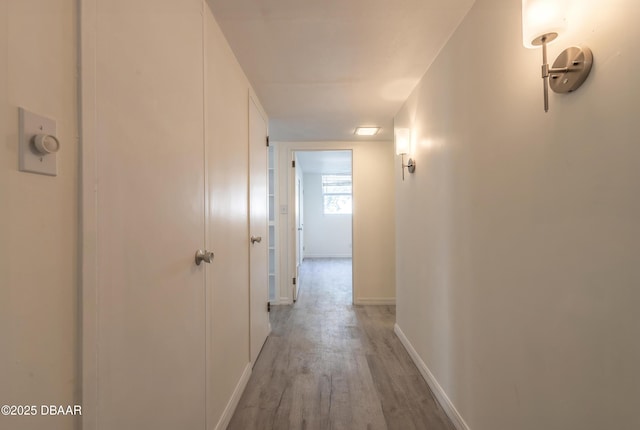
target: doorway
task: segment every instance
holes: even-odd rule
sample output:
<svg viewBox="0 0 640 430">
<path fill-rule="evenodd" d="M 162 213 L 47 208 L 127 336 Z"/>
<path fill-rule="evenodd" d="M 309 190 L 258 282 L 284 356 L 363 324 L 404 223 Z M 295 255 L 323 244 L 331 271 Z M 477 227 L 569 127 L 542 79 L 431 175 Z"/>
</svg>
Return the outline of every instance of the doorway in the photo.
<svg viewBox="0 0 640 430">
<path fill-rule="evenodd" d="M 309 273 L 305 270 L 305 261 L 333 259 L 343 265 L 347 265 L 352 274 L 353 222 L 352 150 L 298 150 L 293 153 L 295 170 L 292 187 L 294 214 L 294 223 L 295 283 L 293 289 L 293 300 L 297 301 L 299 294 L 304 294 L 305 276 Z M 353 280 L 351 275 L 351 295 L 353 299 Z M 320 267 L 331 267 L 331 265 L 324 265 Z"/>
</svg>

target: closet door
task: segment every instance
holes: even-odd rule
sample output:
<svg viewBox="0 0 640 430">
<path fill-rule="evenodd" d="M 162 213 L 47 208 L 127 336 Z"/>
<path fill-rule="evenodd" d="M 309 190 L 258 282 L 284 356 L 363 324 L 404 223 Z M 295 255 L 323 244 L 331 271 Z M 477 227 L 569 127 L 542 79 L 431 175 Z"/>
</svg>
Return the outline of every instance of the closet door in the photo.
<svg viewBox="0 0 640 430">
<path fill-rule="evenodd" d="M 194 254 L 204 246 L 203 32 L 200 0 L 96 0 L 96 114 L 98 194 L 97 391 L 97 422 L 100 430 L 154 429 L 159 430 L 199 430 L 205 428 L 205 264 L 195 265 Z"/>
<path fill-rule="evenodd" d="M 268 286 L 268 220 L 267 149 L 266 145 L 267 131 L 266 119 L 262 115 L 252 98 L 250 96 L 249 101 L 249 184 L 250 196 L 249 204 L 250 226 L 250 324 L 250 362 L 254 365 L 270 331 L 270 325 L 267 304 L 269 299 Z"/>
</svg>

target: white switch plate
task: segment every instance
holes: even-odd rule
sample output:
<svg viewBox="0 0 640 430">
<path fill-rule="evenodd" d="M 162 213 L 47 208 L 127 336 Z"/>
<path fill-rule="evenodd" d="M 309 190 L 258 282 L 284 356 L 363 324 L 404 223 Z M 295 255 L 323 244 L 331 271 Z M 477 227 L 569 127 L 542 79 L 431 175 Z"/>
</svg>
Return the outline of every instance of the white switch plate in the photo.
<svg viewBox="0 0 640 430">
<path fill-rule="evenodd" d="M 19 107 L 19 170 L 23 171 L 53 176 L 57 176 L 57 153 L 53 153 L 45 155 L 38 153 L 34 147 L 33 140 L 34 136 L 38 134 L 48 134 L 56 137 L 56 121 L 52 119 L 41 116 Z"/>
</svg>

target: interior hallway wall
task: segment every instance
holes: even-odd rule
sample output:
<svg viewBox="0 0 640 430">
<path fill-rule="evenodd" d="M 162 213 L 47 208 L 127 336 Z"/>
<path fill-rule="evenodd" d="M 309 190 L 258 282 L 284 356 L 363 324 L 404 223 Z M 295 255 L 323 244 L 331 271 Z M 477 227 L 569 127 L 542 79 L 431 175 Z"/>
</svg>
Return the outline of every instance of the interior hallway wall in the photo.
<svg viewBox="0 0 640 430">
<path fill-rule="evenodd" d="M 365 141 L 361 142 L 278 142 L 279 177 L 278 206 L 290 215 L 280 215 L 279 233 L 279 243 L 288 245 L 280 247 L 280 303 L 290 303 L 292 290 L 291 280 L 295 273 L 295 232 L 291 215 L 289 187 L 292 182 L 291 153 L 296 150 L 352 150 L 353 170 L 353 254 L 354 303 L 359 304 L 382 304 L 395 303 L 395 264 L 394 247 L 395 239 L 394 208 L 395 194 L 393 176 L 393 143 L 386 141 Z"/>
<path fill-rule="evenodd" d="M 640 317 L 636 306 L 640 303 L 640 198 L 640 126 L 640 57 L 640 6 L 635 0 L 593 0 L 577 2 L 570 19 L 570 31 L 549 46 L 550 62 L 569 45 L 585 44 L 593 50 L 595 63 L 589 79 L 573 95 L 550 94 L 550 112 L 543 112 L 540 72 L 541 50 L 526 50 L 522 44 L 520 1 L 478 0 L 395 118 L 397 127 L 410 127 L 415 134 L 417 171 L 403 182 L 396 166 L 397 296 L 397 324 L 472 430 L 534 430 L 640 428 L 637 408 L 640 397 Z"/>
<path fill-rule="evenodd" d="M 78 352 L 77 209 L 78 174 L 77 163 L 76 42 L 76 0 L 3 0 L 0 4 L 0 308 L 0 405 L 23 405 L 78 404 L 77 381 Z M 56 120 L 61 149 L 58 154 L 58 176 L 54 177 L 28 173 L 18 171 L 18 106 Z M 0 429 L 71 429 L 75 418 L 68 416 L 0 416 Z"/>
<path fill-rule="evenodd" d="M 352 242 L 352 216 L 347 214 L 325 214 L 322 187 L 322 174 L 314 173 L 304 173 L 304 235 L 305 257 L 312 258 L 350 258 Z"/>
</svg>

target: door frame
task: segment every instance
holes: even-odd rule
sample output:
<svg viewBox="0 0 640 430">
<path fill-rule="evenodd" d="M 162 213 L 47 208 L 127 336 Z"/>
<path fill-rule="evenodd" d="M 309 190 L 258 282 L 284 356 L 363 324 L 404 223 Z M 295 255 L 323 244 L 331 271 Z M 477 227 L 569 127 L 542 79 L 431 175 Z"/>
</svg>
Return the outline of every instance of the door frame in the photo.
<svg viewBox="0 0 640 430">
<path fill-rule="evenodd" d="M 297 263 L 298 256 L 297 245 L 297 230 L 295 209 L 296 201 L 296 171 L 299 167 L 296 165 L 294 169 L 287 165 L 288 208 L 295 208 L 288 211 L 289 215 L 287 219 L 291 233 L 289 238 L 286 252 L 289 277 L 286 281 L 295 277 L 297 285 L 291 285 L 292 299 L 297 298 L 292 293 L 300 287 L 298 282 Z M 356 151 L 355 145 L 350 142 L 308 142 L 300 143 L 296 142 L 287 145 L 287 160 L 296 160 L 296 152 L 347 151 L 351 152 L 351 167 L 352 181 L 355 177 L 355 164 L 354 159 Z M 352 267 L 352 291 L 351 303 L 355 304 L 356 290 L 357 287 L 354 268 L 357 252 L 356 245 L 354 241 L 355 222 L 356 214 L 352 213 L 351 218 L 351 239 L 352 247 L 351 251 Z M 355 186 L 352 189 L 352 199 L 354 203 L 356 198 Z"/>
</svg>

